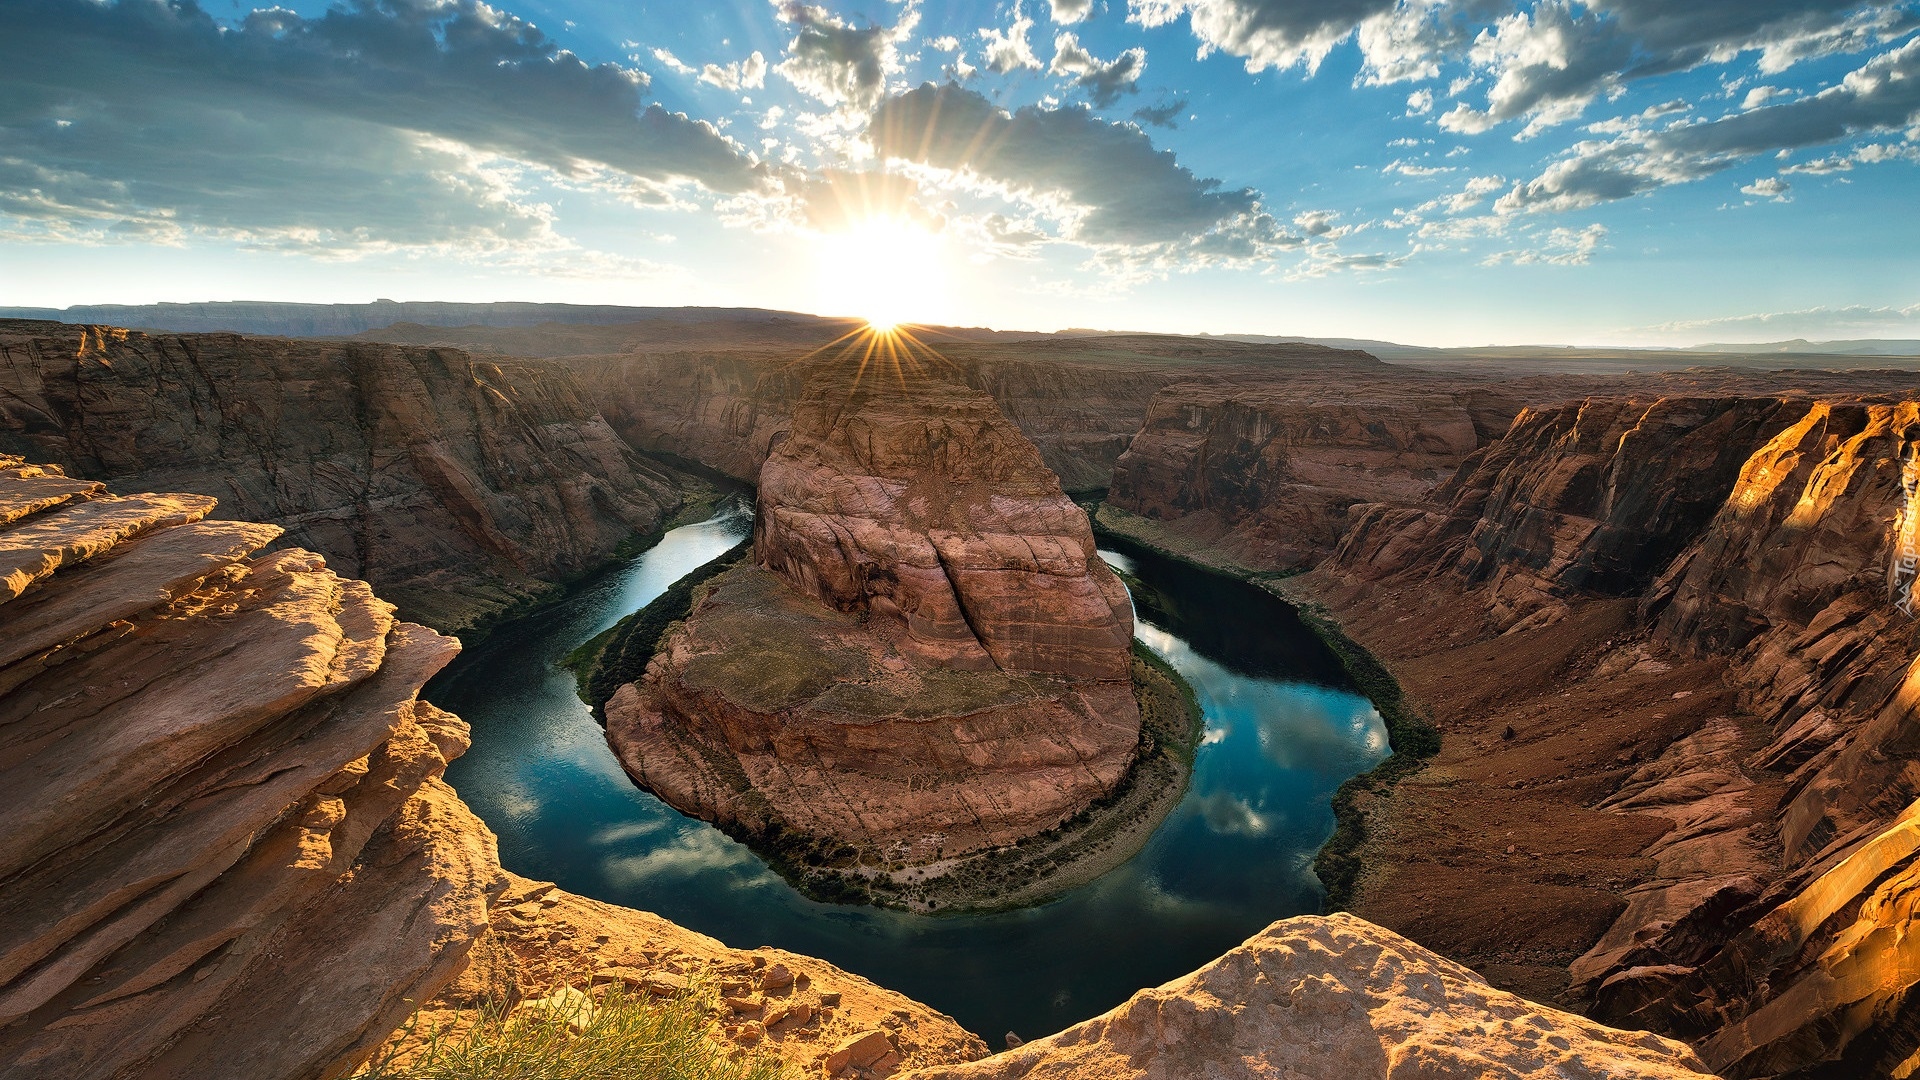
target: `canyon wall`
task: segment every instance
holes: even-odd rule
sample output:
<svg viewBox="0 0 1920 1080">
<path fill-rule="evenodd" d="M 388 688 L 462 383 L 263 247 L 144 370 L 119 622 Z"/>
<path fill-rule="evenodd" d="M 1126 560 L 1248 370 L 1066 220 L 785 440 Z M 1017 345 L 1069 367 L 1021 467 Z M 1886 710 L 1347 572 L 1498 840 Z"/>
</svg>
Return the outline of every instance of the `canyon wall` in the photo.
<svg viewBox="0 0 1920 1080">
<path fill-rule="evenodd" d="M 979 1073 L 940 1072 L 984 1056 L 985 1045 L 941 1014 L 817 960 L 769 949 L 736 950 L 652 916 L 587 900 L 501 870 L 492 836 L 440 777 L 470 737 L 461 720 L 418 699 L 419 687 L 457 651 L 457 642 L 397 618 L 365 583 L 337 576 L 320 556 L 295 548 L 266 551 L 283 533 L 279 526 L 209 519 L 214 500 L 197 494 L 108 495 L 99 484 L 7 456 L 0 470 L 0 814 L 0 1078 L 331 1080 L 351 1073 L 419 1004 L 423 1032 L 486 1003 L 539 1009 L 545 995 L 582 983 L 662 996 L 705 993 L 717 1045 L 771 1054 L 813 1076 L 1104 1076 L 1134 1068 L 1171 1079 L 1199 1062 L 1224 1080 L 1272 1075 L 1274 1064 L 1344 1076 L 1568 1075 L 1697 1077 L 1699 1062 L 1682 1047 L 1647 1035 L 1613 1031 L 1494 991 L 1474 974 L 1355 919 L 1301 919 L 1279 924 L 1193 976 L 1140 994 L 1112 1014 L 982 1063 Z M 1038 653 L 1035 666 L 1083 663 L 1080 648 Z"/>
<path fill-rule="evenodd" d="M 1519 405 L 1511 391 L 1469 379 L 1438 380 L 1384 370 L 1369 378 L 1281 377 L 1268 373 L 1185 380 L 1165 387 L 1154 396 L 1138 433 L 1116 462 L 1103 521 L 1165 547 L 1258 571 L 1303 570 L 1331 552 L 1347 529 L 1349 507 L 1359 503 L 1409 503 L 1419 500 L 1473 452 L 1504 431 Z"/>
<path fill-rule="evenodd" d="M 287 529 L 287 541 L 326 553 L 343 572 L 371 580 L 413 619 L 450 631 L 474 627 L 599 565 L 630 539 L 656 531 L 692 481 L 638 455 L 613 432 L 565 369 L 526 363 L 482 361 L 452 350 L 214 335 L 154 336 L 110 328 L 0 322 L 0 448 L 122 486 L 192 491 L 220 497 L 222 516 L 273 522 Z"/>
<path fill-rule="evenodd" d="M 1423 506 L 1364 505 L 1333 558 L 1296 588 L 1368 623 L 1359 606 L 1413 593 L 1452 599 L 1463 644 L 1408 651 L 1405 668 L 1428 695 L 1468 692 L 1476 639 L 1508 657 L 1508 689 L 1477 717 L 1457 717 L 1448 739 L 1474 743 L 1489 760 L 1521 764 L 1528 730 L 1485 731 L 1503 715 L 1550 722 L 1562 697 L 1589 695 L 1603 708 L 1570 725 L 1558 766 L 1526 800 L 1557 798 L 1649 825 L 1639 852 L 1647 868 L 1569 971 L 1568 995 L 1598 1017 L 1696 1039 L 1709 1065 L 1729 1076 L 1887 1075 L 1911 1067 L 1920 1043 L 1920 966 L 1903 945 L 1917 867 L 1910 808 L 1920 793 L 1920 744 L 1912 738 L 1920 696 L 1920 630 L 1903 608 L 1910 574 L 1899 569 L 1920 413 L 1910 396 L 1786 394 L 1595 398 L 1524 411 L 1504 438 L 1477 453 Z M 1562 659 L 1552 679 L 1531 690 L 1516 658 L 1557 648 Z M 1633 700 L 1633 686 L 1685 686 L 1652 701 Z M 1438 760 L 1442 770 L 1473 770 L 1462 750 Z M 1411 827 L 1383 809 L 1384 834 Z"/>
<path fill-rule="evenodd" d="M 900 370 L 906 378 L 934 378 L 986 391 L 1038 449 L 1042 458 L 1069 492 L 1106 489 L 1115 464 L 1141 426 L 1153 395 L 1170 383 L 1201 372 L 1350 371 L 1361 378 L 1387 369 L 1366 354 L 1304 345 L 1260 345 L 1197 339 L 1120 336 L 991 343 L 929 339 L 928 350 L 915 349 Z M 693 461 L 751 483 L 777 436 L 786 430 L 803 387 L 815 366 L 837 358 L 840 348 L 812 353 L 741 349 L 573 357 L 565 360 L 616 429 L 636 447 Z M 874 360 L 873 370 L 894 375 L 893 361 Z"/>
<path fill-rule="evenodd" d="M 1131 608 L 1119 579 L 1097 558 L 1090 526 L 1029 443 L 985 394 L 922 379 L 904 385 L 845 367 L 816 373 L 760 475 L 753 565 L 731 569 L 703 588 L 688 619 L 666 634 L 643 680 L 620 688 L 605 706 L 609 739 L 634 777 L 673 805 L 762 839 L 788 833 L 828 851 L 845 844 L 859 860 L 922 865 L 1016 842 L 1052 828 L 1113 789 L 1132 764 L 1141 732 L 1130 680 Z"/>
</svg>

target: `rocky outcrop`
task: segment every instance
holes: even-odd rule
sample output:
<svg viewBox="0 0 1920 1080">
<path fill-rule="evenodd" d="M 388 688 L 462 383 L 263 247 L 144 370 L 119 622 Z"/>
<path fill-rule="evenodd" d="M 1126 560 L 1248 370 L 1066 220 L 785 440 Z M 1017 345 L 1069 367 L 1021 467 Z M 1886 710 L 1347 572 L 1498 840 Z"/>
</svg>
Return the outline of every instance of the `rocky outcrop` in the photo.
<svg viewBox="0 0 1920 1080">
<path fill-rule="evenodd" d="M 788 434 L 762 469 L 753 564 L 728 571 L 706 586 L 685 623 L 665 636 L 644 679 L 621 688 L 605 706 L 610 740 L 634 778 L 677 807 L 764 839 L 786 836 L 855 863 L 927 864 L 1044 833 L 1114 788 L 1132 763 L 1141 735 L 1130 679 L 1131 608 L 1121 583 L 1096 555 L 1089 525 L 1022 436 L 984 395 L 945 383 L 860 379 L 851 370 L 831 370 L 812 381 Z"/>
<path fill-rule="evenodd" d="M 48 501 L 59 474 L 0 458 L 0 503 L 30 495 L 37 508 L 0 527 L 0 549 L 27 580 L 0 600 L 0 803 L 8 821 L 0 857 L 0 1077 L 324 1077 L 373 1049 L 421 998 L 456 976 L 502 879 L 490 835 L 437 777 L 466 746 L 465 725 L 414 696 L 458 646 L 427 628 L 399 622 L 364 583 L 338 578 L 318 556 L 297 549 L 255 554 L 282 533 L 271 525 L 204 520 L 214 501 L 193 495 L 106 496 L 93 484 L 73 484 L 65 501 Z"/>
<path fill-rule="evenodd" d="M 1132 624 L 1130 604 L 1118 577 L 1096 556 L 1086 515 L 1068 499 L 1033 447 L 1001 414 L 991 398 L 948 385 L 917 383 L 896 388 L 837 369 L 813 379 L 789 432 L 761 469 L 754 543 L 758 563 L 837 611 L 868 614 L 899 629 L 902 647 L 925 667 L 1055 675 L 1117 682 L 1125 679 Z"/>
<path fill-rule="evenodd" d="M 324 553 L 346 574 L 367 578 L 412 618 L 449 631 L 472 627 L 603 563 L 622 543 L 657 530 L 690 481 L 636 454 L 609 428 L 564 369 L 527 363 L 481 361 L 452 350 L 211 335 L 153 336 L 111 328 L 0 322 L 0 450 L 59 464 L 74 475 L 110 480 L 124 490 L 179 490 L 219 497 L 222 517 L 274 522 L 287 529 L 287 541 Z"/>
<path fill-rule="evenodd" d="M 1649 1034 L 1617 1031 L 1495 989 L 1472 972 L 1391 933 L 1347 915 L 1281 920 L 1196 973 L 1140 993 L 1104 1015 L 977 1063 L 912 1071 L 911 1080 L 1106 1080 L 1117 1076 L 1150 1080 L 1258 1080 L 1281 1076 L 1303 1080 L 1478 1080 L 1485 1077 L 1606 1077 L 1618 1080 L 1704 1080 L 1708 1071 L 1684 1045 Z"/>
<path fill-rule="evenodd" d="M 1487 584 L 1495 602 L 1492 617 L 1503 631 L 1530 619 L 1533 626 L 1565 616 L 1567 595 L 1636 596 L 1695 537 L 1724 501 L 1751 450 L 1791 420 L 1797 405 L 1769 397 L 1643 398 L 1599 398 L 1521 411 L 1504 437 L 1477 453 L 1432 495 L 1440 510 L 1375 505 L 1362 507 L 1333 561 L 1335 570 L 1377 575 L 1416 567 L 1449 569 L 1470 584 Z"/>
<path fill-rule="evenodd" d="M 1519 404 L 1497 389 L 1383 373 L 1361 381 L 1264 375 L 1181 381 L 1156 393 L 1141 429 L 1116 464 L 1104 518 L 1110 525 L 1172 548 L 1253 571 L 1303 570 L 1332 551 L 1347 529 L 1349 507 L 1366 503 L 1410 504 L 1424 497 L 1469 455 L 1504 430 Z"/>
<path fill-rule="evenodd" d="M 713 1023 L 731 1048 L 777 1057 L 806 1077 L 818 1077 L 842 1046 L 872 1039 L 877 1053 L 861 1062 L 868 1076 L 887 1076 L 895 1069 L 973 1061 L 987 1055 L 985 1043 L 943 1014 L 821 960 L 773 948 L 735 949 L 653 914 L 616 907 L 508 873 L 509 887 L 493 907 L 490 929 L 475 946 L 467 972 L 424 1007 L 411 1032 L 399 1037 L 402 1050 L 437 1030 L 454 1030 L 482 1004 L 516 1000 L 532 1003 L 568 987 L 594 995 L 617 984 L 630 994 L 662 997 L 689 992 L 711 994 Z M 824 1070 L 826 1076 L 849 1076 L 842 1066 Z"/>
</svg>

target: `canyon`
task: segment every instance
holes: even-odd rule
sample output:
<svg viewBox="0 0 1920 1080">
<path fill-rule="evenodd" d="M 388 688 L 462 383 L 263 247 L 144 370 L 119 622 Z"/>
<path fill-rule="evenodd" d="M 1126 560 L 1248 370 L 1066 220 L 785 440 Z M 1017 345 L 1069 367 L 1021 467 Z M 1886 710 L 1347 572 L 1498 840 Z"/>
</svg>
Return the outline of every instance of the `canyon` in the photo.
<svg viewBox="0 0 1920 1080">
<path fill-rule="evenodd" d="M 433 1015 L 551 992 L 565 971 L 673 991 L 693 977 L 757 994 L 755 1010 L 716 1012 L 717 1038 L 818 1070 L 842 1049 L 841 1075 L 1098 1076 L 1124 1058 L 1144 1075 L 1254 1068 L 1235 1049 L 1318 1046 L 1261 1067 L 1338 1063 L 1355 1075 L 1528 1074 L 1577 1062 L 1601 1075 L 1903 1076 L 1920 1050 L 1920 964 L 1905 946 L 1920 842 L 1914 622 L 1900 607 L 1919 378 L 1891 371 L 1699 371 L 1545 376 L 1518 364 L 1413 369 L 1315 346 L 1151 337 L 942 341 L 952 392 L 893 404 L 967 418 L 966 443 L 995 453 L 882 460 L 873 447 L 930 446 L 924 414 L 847 423 L 797 346 L 651 351 L 514 361 L 434 344 L 299 341 L 0 323 L 0 600 L 6 839 L 0 1075 L 225 1075 L 216 1047 L 259 1049 L 252 1075 L 338 1076 L 381 1044 L 418 1001 Z M 1062 490 L 1106 491 L 1098 526 L 1255 582 L 1335 624 L 1379 658 L 1444 739 L 1427 765 L 1353 786 L 1361 872 L 1340 916 L 1284 921 L 1209 967 L 1063 1033 L 996 1056 L 951 1020 L 816 960 L 720 943 L 502 871 L 487 831 L 438 776 L 467 740 L 462 723 L 416 697 L 464 631 L 552 595 L 731 478 L 760 482 L 755 561 L 717 576 L 608 718 L 629 739 L 665 701 L 720 725 L 647 782 L 735 822 L 820 802 L 817 776 L 788 770 L 766 789 L 737 781 L 785 730 L 764 721 L 856 668 L 873 700 L 830 703 L 876 742 L 835 742 L 836 767 L 913 740 L 905 702 L 1024 717 L 977 745 L 1027 744 L 1088 713 L 1090 745 L 1041 743 L 1005 777 L 1007 814 L 962 816 L 938 776 L 1011 758 L 952 761 L 795 829 L 912 860 L 990 846 L 1071 815 L 1123 769 L 1139 738 L 1119 698 L 1132 675 L 1118 603 Z M 1026 627 L 1012 591 L 970 584 L 1012 572 L 1066 583 L 1058 622 Z M 698 679 L 752 637 L 788 660 L 721 672 L 762 696 L 722 705 Z M 766 991 L 760 974 L 776 964 L 807 977 Z"/>
<path fill-rule="evenodd" d="M 1573 1004 L 1599 1019 L 1692 1039 L 1720 1075 L 1902 1075 L 1915 1051 L 1908 997 L 1920 974 L 1901 949 L 1911 865 L 1913 623 L 1898 607 L 1895 542 L 1908 518 L 1905 475 L 1915 420 L 1912 377 L 1887 373 L 1838 378 L 1793 373 L 1772 389 L 1716 374 L 1670 379 L 1671 394 L 1598 396 L 1530 409 L 1423 499 L 1355 505 L 1350 528 L 1314 571 L 1270 585 L 1301 604 L 1318 605 L 1385 661 L 1446 734 L 1440 755 L 1406 780 L 1359 793 L 1365 872 L 1350 907 L 1538 998 Z M 1191 546 L 1246 572 L 1289 568 L 1257 549 L 1216 543 L 1214 521 L 1194 521 Z"/>
</svg>

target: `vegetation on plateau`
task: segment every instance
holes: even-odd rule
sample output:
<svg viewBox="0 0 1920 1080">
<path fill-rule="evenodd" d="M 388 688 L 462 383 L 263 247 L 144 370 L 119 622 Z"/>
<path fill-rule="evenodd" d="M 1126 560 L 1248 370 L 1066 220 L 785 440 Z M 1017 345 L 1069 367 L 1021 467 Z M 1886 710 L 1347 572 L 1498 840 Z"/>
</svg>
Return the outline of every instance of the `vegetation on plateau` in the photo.
<svg viewBox="0 0 1920 1080">
<path fill-rule="evenodd" d="M 411 1023 L 355 1080 L 789 1080 L 794 1075 L 781 1061 L 767 1054 L 748 1054 L 721 1043 L 712 1036 L 711 1007 L 695 992 L 667 998 L 651 998 L 614 985 L 597 998 L 570 989 L 511 1010 L 485 1006 L 464 1022 L 420 1036 Z"/>
</svg>

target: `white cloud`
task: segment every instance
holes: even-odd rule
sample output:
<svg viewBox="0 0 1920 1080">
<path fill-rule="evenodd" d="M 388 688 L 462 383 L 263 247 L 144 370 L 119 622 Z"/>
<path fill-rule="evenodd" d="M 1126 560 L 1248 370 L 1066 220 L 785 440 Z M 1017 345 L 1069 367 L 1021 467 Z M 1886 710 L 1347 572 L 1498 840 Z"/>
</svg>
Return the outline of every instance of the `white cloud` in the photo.
<svg viewBox="0 0 1920 1080">
<path fill-rule="evenodd" d="M 977 32 L 983 42 L 984 63 L 988 70 L 1003 74 L 1019 69 L 1039 69 L 1043 66 L 1028 41 L 1028 34 L 1034 24 L 1032 19 L 1017 11 L 1012 25 L 1005 31 L 985 27 Z"/>
<path fill-rule="evenodd" d="M 1137 47 L 1126 50 L 1110 61 L 1101 61 L 1083 48 L 1073 32 L 1062 31 L 1054 38 L 1055 54 L 1049 68 L 1051 74 L 1071 76 L 1075 87 L 1086 90 L 1092 103 L 1099 108 L 1110 106 L 1124 93 L 1133 92 L 1146 64 L 1146 55 L 1143 49 Z"/>
<path fill-rule="evenodd" d="M 1152 276 L 1215 265 L 1263 262 L 1301 242 L 1264 210 L 1256 191 L 1224 189 L 1218 181 L 1197 177 L 1131 124 L 1106 122 L 1084 107 L 1027 106 L 1007 113 L 973 90 L 928 84 L 888 100 L 876 112 L 868 134 L 883 157 L 927 170 L 928 179 L 955 188 L 999 197 L 1020 205 L 1027 221 L 1052 221 L 1059 238 L 1096 249 L 1097 268 L 1104 273 Z"/>
<path fill-rule="evenodd" d="M 523 21 L 473 0 L 339 7 L 312 21 L 285 9 L 254 10 L 235 26 L 223 26 L 192 5 L 0 5 L 0 39 L 8 43 L 7 93 L 0 94 L 0 214 L 14 220 L 13 234 L 172 243 L 203 233 L 251 246 L 311 250 L 346 257 L 386 251 L 481 253 L 506 261 L 570 250 L 553 230 L 554 209 L 535 193 L 538 185 L 595 191 L 647 206 L 680 206 L 697 185 L 723 194 L 766 189 L 770 179 L 745 150 L 710 125 L 645 102 L 648 75 L 630 67 L 586 64 Z"/>
<path fill-rule="evenodd" d="M 1050 14 L 1054 23 L 1063 25 L 1079 22 L 1091 16 L 1094 0 L 1050 0 Z"/>
<path fill-rule="evenodd" d="M 655 60 L 669 69 L 681 74 L 694 74 L 696 69 L 682 61 L 669 50 L 663 47 L 656 47 L 650 51 Z"/>
<path fill-rule="evenodd" d="M 1406 102 L 1406 115 L 1411 116 L 1425 115 L 1432 112 L 1434 105 L 1434 95 L 1431 89 L 1421 89 L 1408 95 Z"/>
<path fill-rule="evenodd" d="M 1872 58 L 1823 91 L 1786 102 L 1733 113 L 1708 121 L 1673 125 L 1657 131 L 1628 131 L 1610 140 L 1582 141 L 1532 180 L 1518 185 L 1496 204 L 1501 211 L 1557 211 L 1583 208 L 1705 178 L 1774 151 L 1821 146 L 1859 135 L 1910 129 L 1920 122 L 1920 37 Z"/>
<path fill-rule="evenodd" d="M 800 91 L 827 105 L 862 113 L 874 107 L 886 93 L 888 78 L 904 69 L 898 55 L 899 46 L 909 40 L 919 21 L 918 6 L 909 4 L 892 27 L 876 24 L 857 26 L 836 16 L 819 6 L 775 0 L 779 19 L 796 27 L 796 35 L 787 47 L 787 58 L 773 68 Z"/>
<path fill-rule="evenodd" d="M 764 86 L 768 65 L 764 55 L 756 49 L 746 60 L 733 62 L 723 66 L 711 63 L 704 65 L 699 77 L 700 81 L 727 90 L 758 89 Z"/>
<path fill-rule="evenodd" d="M 1763 198 L 1778 202 L 1789 202 L 1790 183 L 1775 177 L 1765 177 L 1739 187 L 1742 193 L 1755 198 Z"/>
<path fill-rule="evenodd" d="M 1713 338 L 1772 338 L 1797 337 L 1818 338 L 1920 334 L 1920 303 L 1903 306 L 1819 306 L 1779 312 L 1753 313 L 1704 319 L 1672 322 L 1634 329 L 1651 333 L 1687 333 Z"/>
<path fill-rule="evenodd" d="M 1554 228 L 1535 236 L 1529 247 L 1495 253 L 1486 257 L 1482 264 L 1489 266 L 1507 263 L 1518 265 L 1585 265 L 1590 261 L 1592 254 L 1602 246 L 1608 231 L 1604 226 L 1593 224 L 1582 229 Z"/>
</svg>

